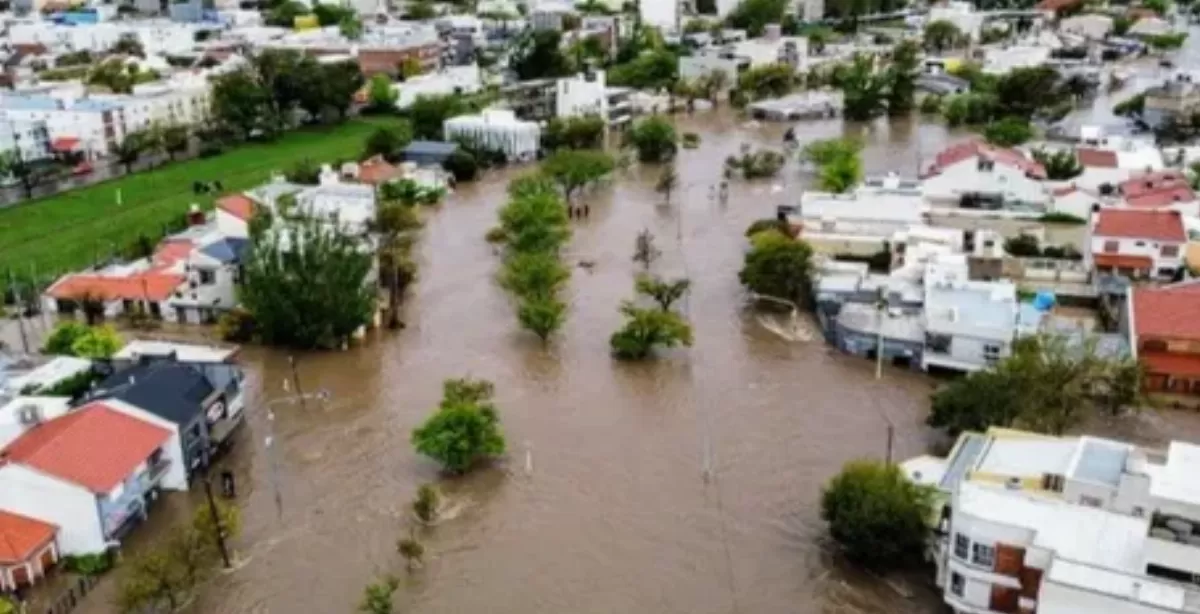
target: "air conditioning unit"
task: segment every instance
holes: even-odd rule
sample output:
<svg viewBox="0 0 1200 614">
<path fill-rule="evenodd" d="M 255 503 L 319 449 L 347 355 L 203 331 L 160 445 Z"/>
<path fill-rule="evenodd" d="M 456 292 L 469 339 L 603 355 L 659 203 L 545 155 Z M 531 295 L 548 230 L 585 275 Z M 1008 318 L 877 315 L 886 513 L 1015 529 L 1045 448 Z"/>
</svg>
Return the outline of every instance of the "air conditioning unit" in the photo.
<svg viewBox="0 0 1200 614">
<path fill-rule="evenodd" d="M 21 425 L 28 426 L 36 425 L 42 423 L 42 417 L 41 408 L 36 405 L 23 405 L 18 410 L 18 419 Z"/>
</svg>

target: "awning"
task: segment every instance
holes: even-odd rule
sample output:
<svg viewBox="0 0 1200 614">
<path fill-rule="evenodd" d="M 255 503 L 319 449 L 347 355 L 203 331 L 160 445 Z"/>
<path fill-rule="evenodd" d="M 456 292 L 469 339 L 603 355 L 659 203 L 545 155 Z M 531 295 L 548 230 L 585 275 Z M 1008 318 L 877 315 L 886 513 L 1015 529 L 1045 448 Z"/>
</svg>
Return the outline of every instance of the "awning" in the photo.
<svg viewBox="0 0 1200 614">
<path fill-rule="evenodd" d="M 80 139 L 73 137 L 59 137 L 51 141 L 51 149 L 56 152 L 63 153 L 72 152 L 76 150 L 80 143 Z"/>
<path fill-rule="evenodd" d="M 1149 256 L 1128 255 L 1104 253 L 1094 253 L 1093 258 L 1095 266 L 1099 267 L 1123 269 L 1148 270 L 1153 267 L 1153 261 Z"/>
</svg>

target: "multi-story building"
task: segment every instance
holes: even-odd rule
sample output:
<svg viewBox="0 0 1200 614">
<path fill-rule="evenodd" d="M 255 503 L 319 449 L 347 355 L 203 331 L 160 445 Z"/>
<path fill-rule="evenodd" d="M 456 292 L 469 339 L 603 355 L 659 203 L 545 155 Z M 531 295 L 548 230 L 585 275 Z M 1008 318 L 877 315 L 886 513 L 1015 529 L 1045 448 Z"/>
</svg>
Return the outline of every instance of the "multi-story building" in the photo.
<svg viewBox="0 0 1200 614">
<path fill-rule="evenodd" d="M 296 49 L 314 56 L 346 56 L 354 58 L 367 77 L 377 74 L 399 75 L 401 65 L 410 60 L 416 61 L 423 73 L 435 71 L 440 65 L 442 54 L 442 42 L 433 23 L 406 22 L 401 24 L 381 25 L 368 24 L 361 38 L 357 40 L 351 40 L 344 37 L 336 26 L 290 33 L 280 38 L 264 41 L 262 47 Z"/>
<path fill-rule="evenodd" d="M 183 73 L 167 80 L 137 85 L 130 94 L 104 95 L 93 95 L 91 99 L 109 102 L 120 107 L 120 117 L 124 125 L 123 130 L 126 134 L 146 129 L 153 125 L 165 126 L 180 125 L 190 126 L 199 124 L 207 119 L 210 107 L 210 84 L 206 75 L 201 74 Z"/>
<path fill-rule="evenodd" d="M 1045 167 L 1016 150 L 993 147 L 979 141 L 968 141 L 953 146 L 939 153 L 922 178 L 924 195 L 932 204 L 984 209 L 1016 208 L 1043 211 L 1051 201 L 1051 193 L 1042 183 L 1046 176 Z"/>
<path fill-rule="evenodd" d="M 6 111 L 0 110 L 0 151 L 9 152 L 17 152 L 22 160 L 29 161 L 39 160 L 49 157 L 51 153 L 51 143 L 50 134 L 45 120 L 34 120 L 30 119 L 10 120 Z"/>
<path fill-rule="evenodd" d="M 589 71 L 574 76 L 558 79 L 555 85 L 555 115 L 559 118 L 587 115 L 598 115 L 606 120 L 609 127 L 623 126 L 632 120 L 632 103 L 628 100 L 629 88 L 606 87 L 605 71 Z"/>
<path fill-rule="evenodd" d="M 109 50 L 123 38 L 132 38 L 140 43 L 147 54 L 156 55 L 178 54 L 192 51 L 196 43 L 197 31 L 213 28 L 196 24 L 177 23 L 167 20 L 107 21 L 87 24 L 59 24 L 49 21 L 30 19 L 15 22 L 9 28 L 9 39 L 13 45 L 26 45 L 39 44 L 55 50 L 102 52 Z"/>
<path fill-rule="evenodd" d="M 1115 208 L 1100 208 L 1092 217 L 1085 260 L 1096 270 L 1110 272 L 1124 277 L 1170 279 L 1174 277 L 1182 265 L 1188 239 L 1181 214 L 1174 210 L 1150 210 Z"/>
<path fill-rule="evenodd" d="M 964 433 L 945 460 L 920 456 L 901 465 L 911 480 L 937 488 L 942 506 L 933 556 L 937 565 L 936 584 L 943 589 L 946 603 L 958 614 L 990 614 L 1001 612 L 1148 614 L 1162 612 L 1196 612 L 1200 607 L 1200 501 L 1193 477 L 1200 471 L 1200 446 L 1174 441 L 1166 451 L 1146 450 L 1121 442 L 1091 437 L 1058 438 L 994 428 L 986 434 Z"/>
<path fill-rule="evenodd" d="M 44 123 L 50 143 L 59 142 L 71 142 L 71 149 L 84 153 L 87 158 L 95 158 L 107 155 L 123 138 L 126 133 L 120 105 L 111 101 L 94 98 L 55 98 L 44 95 L 13 95 L 0 97 L 0 110 L 8 121 L 17 124 Z"/>
</svg>

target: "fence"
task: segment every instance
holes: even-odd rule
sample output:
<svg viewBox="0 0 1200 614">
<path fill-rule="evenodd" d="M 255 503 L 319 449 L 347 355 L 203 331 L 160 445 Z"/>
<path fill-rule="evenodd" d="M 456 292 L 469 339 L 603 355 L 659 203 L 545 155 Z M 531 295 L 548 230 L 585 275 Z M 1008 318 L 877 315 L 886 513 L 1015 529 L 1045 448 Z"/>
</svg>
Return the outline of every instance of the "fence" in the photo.
<svg viewBox="0 0 1200 614">
<path fill-rule="evenodd" d="M 45 611 L 45 614 L 67 614 L 73 611 L 76 607 L 98 582 L 98 576 L 84 575 L 77 578 L 74 584 L 57 597 Z"/>
</svg>

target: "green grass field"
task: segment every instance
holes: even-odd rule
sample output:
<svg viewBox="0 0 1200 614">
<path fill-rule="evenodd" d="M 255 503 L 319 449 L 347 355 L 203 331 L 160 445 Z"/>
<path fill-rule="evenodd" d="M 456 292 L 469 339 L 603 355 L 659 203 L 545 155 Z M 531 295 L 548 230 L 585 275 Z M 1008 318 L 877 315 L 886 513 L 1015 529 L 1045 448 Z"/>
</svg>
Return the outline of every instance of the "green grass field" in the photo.
<svg viewBox="0 0 1200 614">
<path fill-rule="evenodd" d="M 361 118 L 328 128 L 293 131 L 273 143 L 244 145 L 215 157 L 167 164 L 156 169 L 0 209 L 0 275 L 9 270 L 19 276 L 29 276 L 34 269 L 42 280 L 86 266 L 130 244 L 143 232 L 153 239 L 161 235 L 164 224 L 186 212 L 193 202 L 209 209 L 216 197 L 192 194 L 193 181 L 221 181 L 225 192 L 243 191 L 265 182 L 273 172 L 285 170 L 295 162 L 307 157 L 322 163 L 359 156 L 366 138 L 375 128 L 397 121 L 389 118 Z M 121 190 L 122 206 L 116 203 L 117 189 Z"/>
</svg>

